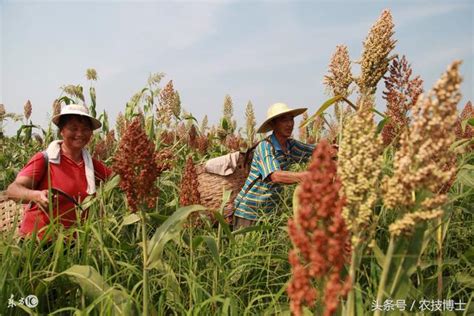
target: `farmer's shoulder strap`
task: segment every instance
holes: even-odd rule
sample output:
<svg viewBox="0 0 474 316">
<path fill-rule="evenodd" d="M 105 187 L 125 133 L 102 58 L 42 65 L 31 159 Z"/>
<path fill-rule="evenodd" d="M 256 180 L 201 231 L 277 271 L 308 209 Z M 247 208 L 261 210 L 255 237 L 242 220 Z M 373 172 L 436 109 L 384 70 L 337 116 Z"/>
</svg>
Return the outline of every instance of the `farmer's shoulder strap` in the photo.
<svg viewBox="0 0 474 316">
<path fill-rule="evenodd" d="M 267 141 L 270 145 L 272 149 L 273 154 L 275 154 L 276 153 L 275 148 L 272 142 L 271 141 L 271 136 L 269 136 L 256 143 L 250 148 L 247 150 L 250 152 L 254 151 L 258 145 L 264 141 Z"/>
<path fill-rule="evenodd" d="M 76 200 L 76 199 L 71 196 L 63 191 L 56 188 L 51 188 L 51 191 L 55 194 L 59 194 L 61 195 L 77 206 L 83 211 L 82 207 L 80 205 Z M 45 163 L 45 170 L 43 174 L 43 175 L 38 183 L 39 183 L 43 180 L 45 176 L 48 176 L 48 171 L 49 157 L 47 152 L 46 151 L 42 151 L 43 158 Z"/>
<path fill-rule="evenodd" d="M 45 165 L 43 173 L 41 177 L 36 183 L 38 185 L 40 184 L 47 175 L 48 171 L 49 157 L 47 152 L 46 151 L 42 151 L 41 154 L 42 154 Z"/>
</svg>

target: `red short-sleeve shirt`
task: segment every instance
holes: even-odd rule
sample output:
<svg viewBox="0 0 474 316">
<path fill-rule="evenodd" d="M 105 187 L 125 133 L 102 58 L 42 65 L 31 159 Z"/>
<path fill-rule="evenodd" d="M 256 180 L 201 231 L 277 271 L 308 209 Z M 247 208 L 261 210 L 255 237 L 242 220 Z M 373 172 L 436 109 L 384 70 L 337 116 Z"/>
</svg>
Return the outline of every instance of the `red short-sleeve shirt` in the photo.
<svg viewBox="0 0 474 316">
<path fill-rule="evenodd" d="M 77 163 L 66 156 L 61 152 L 60 164 L 49 163 L 50 171 L 51 187 L 61 190 L 71 196 L 77 201 L 80 202 L 88 196 L 84 162 Z M 23 176 L 32 177 L 35 183 L 34 187 L 38 190 L 48 189 L 47 166 L 42 152 L 34 155 L 24 168 L 19 172 L 18 176 Z M 23 235 L 31 234 L 35 228 L 39 231 L 43 227 L 49 224 L 49 215 L 35 204 L 32 204 L 26 207 L 20 227 L 20 234 Z M 54 218 L 59 218 L 59 222 L 67 228 L 77 222 L 75 204 L 59 194 L 53 198 L 53 212 Z M 93 159 L 95 177 L 98 181 L 107 179 L 111 174 L 111 170 L 98 160 Z M 37 236 L 42 237 L 41 231 Z"/>
</svg>

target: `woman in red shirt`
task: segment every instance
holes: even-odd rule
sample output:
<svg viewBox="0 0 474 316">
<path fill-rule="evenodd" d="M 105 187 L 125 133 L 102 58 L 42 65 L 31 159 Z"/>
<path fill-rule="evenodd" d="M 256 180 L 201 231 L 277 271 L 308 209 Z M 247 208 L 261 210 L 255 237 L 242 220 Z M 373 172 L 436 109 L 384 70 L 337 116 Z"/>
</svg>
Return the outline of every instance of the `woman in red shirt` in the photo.
<svg viewBox="0 0 474 316">
<path fill-rule="evenodd" d="M 111 170 L 98 160 L 93 159 L 85 147 L 91 139 L 93 131 L 101 127 L 101 122 L 89 115 L 89 111 L 85 106 L 73 104 L 64 106 L 60 113 L 52 118 L 52 122 L 58 126 L 62 140 L 52 142 L 46 151 L 35 154 L 24 168 L 20 171 L 15 180 L 7 189 L 7 193 L 10 198 L 21 201 L 32 201 L 26 208 L 19 229 L 20 235 L 25 236 L 37 231 L 38 237 L 42 238 L 46 228 L 51 221 L 56 221 L 67 228 L 73 225 L 77 220 L 75 202 L 79 203 L 88 196 L 95 193 L 95 180 L 104 180 L 111 175 Z M 52 219 L 49 213 L 48 198 L 49 187 L 67 194 L 55 194 L 52 198 Z"/>
</svg>

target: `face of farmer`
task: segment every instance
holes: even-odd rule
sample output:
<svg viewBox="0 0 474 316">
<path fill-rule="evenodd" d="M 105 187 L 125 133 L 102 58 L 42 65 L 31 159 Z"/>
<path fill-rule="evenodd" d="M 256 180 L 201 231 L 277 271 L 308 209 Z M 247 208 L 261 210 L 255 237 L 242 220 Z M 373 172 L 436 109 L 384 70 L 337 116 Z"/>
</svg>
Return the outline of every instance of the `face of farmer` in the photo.
<svg viewBox="0 0 474 316">
<path fill-rule="evenodd" d="M 281 136 L 288 138 L 290 137 L 293 131 L 294 125 L 294 116 L 291 114 L 286 114 L 281 116 L 274 119 L 272 123 L 273 125 L 273 129 L 275 133 Z"/>
<path fill-rule="evenodd" d="M 91 124 L 89 120 L 81 118 L 77 116 L 71 116 L 60 130 L 60 133 L 63 139 L 64 144 L 69 148 L 74 149 L 81 149 L 85 147 L 90 140 L 93 132 Z"/>
</svg>

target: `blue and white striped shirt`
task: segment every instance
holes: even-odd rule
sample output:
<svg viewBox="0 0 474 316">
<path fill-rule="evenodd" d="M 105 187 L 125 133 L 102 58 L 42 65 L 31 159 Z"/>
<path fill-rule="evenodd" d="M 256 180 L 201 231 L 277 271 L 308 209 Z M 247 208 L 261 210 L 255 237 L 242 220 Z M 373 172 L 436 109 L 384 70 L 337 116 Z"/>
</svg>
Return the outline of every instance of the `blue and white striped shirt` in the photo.
<svg viewBox="0 0 474 316">
<path fill-rule="evenodd" d="M 235 209 L 235 216 L 256 221 L 260 215 L 270 212 L 277 201 L 278 195 L 283 189 L 281 185 L 270 180 L 270 174 L 279 170 L 288 170 L 291 164 L 308 161 L 311 156 L 314 149 L 315 145 L 306 144 L 291 138 L 287 140 L 287 153 L 283 151 L 276 137 L 273 133 L 269 139 L 271 143 L 267 140 L 264 140 L 259 143 L 255 150 L 249 174 L 243 187 L 237 196 L 234 203 Z M 252 185 L 248 191 L 247 188 Z"/>
</svg>

